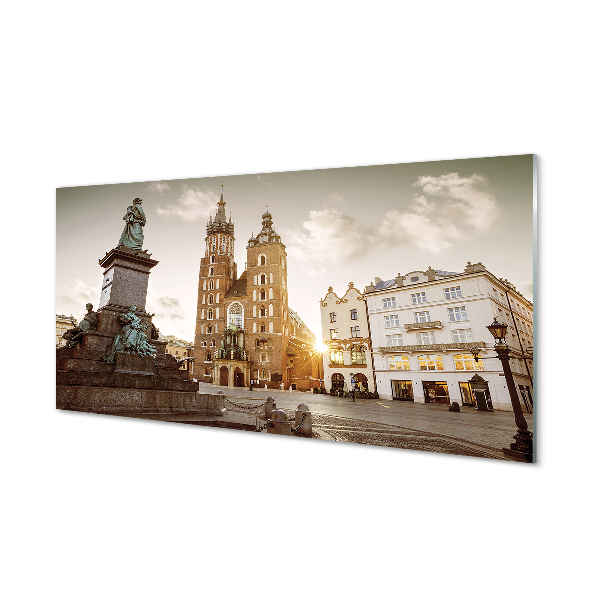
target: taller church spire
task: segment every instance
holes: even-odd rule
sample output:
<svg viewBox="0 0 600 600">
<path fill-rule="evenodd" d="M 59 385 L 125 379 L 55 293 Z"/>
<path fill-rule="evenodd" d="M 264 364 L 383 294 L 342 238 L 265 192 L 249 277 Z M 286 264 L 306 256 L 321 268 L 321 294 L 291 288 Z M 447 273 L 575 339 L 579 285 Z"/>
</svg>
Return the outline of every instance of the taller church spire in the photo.
<svg viewBox="0 0 600 600">
<path fill-rule="evenodd" d="M 228 223 L 225 211 L 226 203 L 223 198 L 223 184 L 221 184 L 222 190 L 219 202 L 217 204 L 217 212 L 213 220 L 212 215 L 207 225 L 207 235 L 222 233 L 228 234 L 234 236 L 234 226 L 230 217 Z"/>
</svg>

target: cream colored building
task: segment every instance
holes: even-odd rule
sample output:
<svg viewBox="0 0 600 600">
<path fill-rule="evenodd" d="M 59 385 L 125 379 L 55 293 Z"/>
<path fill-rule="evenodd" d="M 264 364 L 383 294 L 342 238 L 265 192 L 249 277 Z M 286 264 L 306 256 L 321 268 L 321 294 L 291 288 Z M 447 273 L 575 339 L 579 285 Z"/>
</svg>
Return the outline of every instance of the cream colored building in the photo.
<svg viewBox="0 0 600 600">
<path fill-rule="evenodd" d="M 166 341 L 167 345 L 165 349 L 165 352 L 174 356 L 177 358 L 181 358 L 189 356 L 192 356 L 193 345 L 190 343 L 183 340 L 179 339 L 174 336 L 169 335 L 167 336 L 160 336 L 160 341 Z"/>
<path fill-rule="evenodd" d="M 324 387 L 328 391 L 332 389 L 342 389 L 347 391 L 352 388 L 351 381 L 353 377 L 357 386 L 374 392 L 373 366 L 365 297 L 361 293 L 351 282 L 347 291 L 341 298 L 330 287 L 324 299 L 320 301 L 322 332 L 322 338 L 329 351 L 323 354 Z"/>
<path fill-rule="evenodd" d="M 495 277 L 480 263 L 468 263 L 462 273 L 437 270 L 415 271 L 385 281 L 378 278 L 364 290 L 370 326 L 378 394 L 382 399 L 449 404 L 455 401 L 462 405 L 474 405 L 476 394 L 484 394 L 496 409 L 513 410 L 502 367 L 493 348 L 494 340 L 487 327 L 495 317 L 508 325 L 507 340 L 511 354 L 511 367 L 524 411 L 532 412 L 533 396 L 533 365 L 530 352 L 533 346 L 533 304 L 521 295 L 509 281 Z M 476 364 L 470 351 L 474 346 L 482 349 L 482 360 Z"/>
<path fill-rule="evenodd" d="M 72 314 L 71 316 L 60 315 L 56 314 L 56 346 L 57 348 L 65 346 L 67 341 L 61 337 L 66 331 L 72 328 L 77 327 L 78 324 Z"/>
</svg>

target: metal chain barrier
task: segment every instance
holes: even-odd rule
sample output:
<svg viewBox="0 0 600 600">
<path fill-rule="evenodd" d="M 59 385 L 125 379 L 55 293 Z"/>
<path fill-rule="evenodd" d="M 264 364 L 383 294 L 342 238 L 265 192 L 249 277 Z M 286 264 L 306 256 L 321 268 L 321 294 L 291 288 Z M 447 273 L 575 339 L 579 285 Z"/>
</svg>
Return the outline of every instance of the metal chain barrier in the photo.
<svg viewBox="0 0 600 600">
<path fill-rule="evenodd" d="M 245 405 L 241 405 L 234 402 L 224 396 L 224 400 L 230 404 L 242 410 L 247 410 L 249 411 L 258 409 L 265 405 L 266 405 L 266 400 L 264 403 L 257 405 L 250 405 L 252 406 Z"/>
<path fill-rule="evenodd" d="M 298 426 L 296 427 L 292 427 L 291 430 L 293 434 L 294 434 L 299 431 L 303 424 L 305 420 L 306 416 L 307 413 L 304 413 L 302 418 Z"/>
<path fill-rule="evenodd" d="M 259 427 L 257 427 L 257 432 L 258 432 L 262 431 L 268 427 L 274 427 L 273 423 L 269 421 L 268 420 L 265 424 Z"/>
</svg>

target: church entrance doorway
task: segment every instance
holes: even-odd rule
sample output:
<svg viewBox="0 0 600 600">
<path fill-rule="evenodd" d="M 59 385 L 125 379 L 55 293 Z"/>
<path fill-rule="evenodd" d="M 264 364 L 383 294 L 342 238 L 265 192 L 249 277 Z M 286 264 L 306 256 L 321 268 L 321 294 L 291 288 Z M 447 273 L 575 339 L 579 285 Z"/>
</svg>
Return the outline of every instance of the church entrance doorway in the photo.
<svg viewBox="0 0 600 600">
<path fill-rule="evenodd" d="M 228 369 L 225 365 L 220 368 L 220 385 L 225 386 L 227 386 L 229 377 Z"/>
</svg>

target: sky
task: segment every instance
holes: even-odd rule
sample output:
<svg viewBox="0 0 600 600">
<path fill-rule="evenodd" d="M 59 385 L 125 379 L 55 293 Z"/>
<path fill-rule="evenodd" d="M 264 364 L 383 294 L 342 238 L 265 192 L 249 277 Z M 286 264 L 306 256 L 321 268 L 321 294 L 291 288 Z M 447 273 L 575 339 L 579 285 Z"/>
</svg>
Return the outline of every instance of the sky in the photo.
<svg viewBox="0 0 600 600">
<path fill-rule="evenodd" d="M 267 206 L 288 253 L 289 304 L 320 338 L 321 331 L 319 302 L 330 286 L 342 297 L 351 282 L 361 290 L 377 277 L 386 280 L 416 270 L 437 269 L 462 272 L 468 262 L 482 262 L 495 276 L 508 279 L 527 298 L 533 301 L 533 155 L 512 156 L 242 175 L 58 188 L 56 203 L 56 313 L 83 317 L 87 301 L 98 307 L 103 271 L 97 262 L 117 244 L 124 225 L 123 216 L 134 197 L 141 197 L 147 220 L 143 246 L 159 264 L 151 270 L 146 310 L 156 315 L 153 320 L 163 335 L 174 335 L 192 343 L 194 334 L 199 269 L 209 216 L 215 214 L 222 184 L 226 208 L 235 225 L 235 258 L 240 276 L 245 267 L 247 240 L 261 229 L 261 216 Z"/>
</svg>

